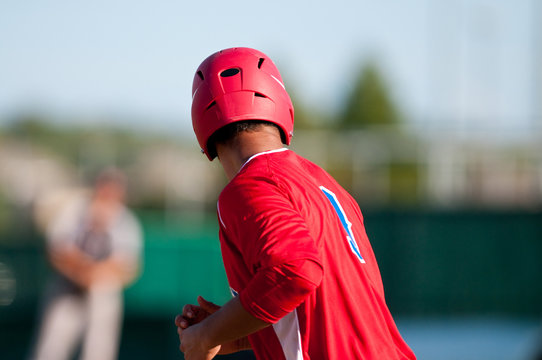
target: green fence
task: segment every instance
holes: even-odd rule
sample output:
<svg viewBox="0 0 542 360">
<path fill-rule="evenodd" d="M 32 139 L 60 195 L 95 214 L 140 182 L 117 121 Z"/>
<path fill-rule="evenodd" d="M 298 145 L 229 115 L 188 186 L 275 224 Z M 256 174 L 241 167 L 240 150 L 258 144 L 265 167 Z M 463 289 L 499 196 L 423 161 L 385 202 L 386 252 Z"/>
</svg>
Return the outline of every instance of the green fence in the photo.
<svg viewBox="0 0 542 360">
<path fill-rule="evenodd" d="M 501 314 L 505 315 L 538 316 L 542 314 L 542 213 L 508 212 L 426 212 L 388 212 L 368 213 L 366 217 L 366 226 L 380 265 L 389 304 L 394 313 L 411 315 L 448 314 Z"/>
<path fill-rule="evenodd" d="M 181 311 L 183 305 L 187 303 L 194 303 L 198 295 L 202 295 L 208 299 L 220 304 L 226 301 L 231 297 L 223 266 L 218 239 L 218 228 L 214 217 L 196 221 L 171 219 L 167 221 L 160 216 L 147 216 L 142 216 L 145 233 L 146 244 L 144 254 L 144 266 L 142 275 L 136 284 L 126 291 L 126 304 L 128 313 L 155 316 L 170 316 Z"/>
<path fill-rule="evenodd" d="M 380 265 L 388 301 L 394 312 L 399 314 L 502 313 L 536 315 L 542 310 L 542 213 L 486 212 L 373 211 L 365 213 L 365 224 Z M 149 316 L 165 316 L 180 310 L 182 304 L 192 301 L 200 294 L 218 302 L 225 302 L 230 296 L 223 268 L 217 236 L 216 220 L 212 217 L 201 221 L 166 220 L 159 214 L 141 214 L 145 235 L 144 266 L 142 275 L 137 282 L 126 291 L 126 304 L 128 313 Z M 12 272 L 16 281 L 16 298 L 10 306 L 0 306 L 2 317 L 18 316 L 20 312 L 27 312 L 27 306 L 34 304 L 46 281 L 49 268 L 46 263 L 40 238 L 30 241 L 13 241 L 6 245 L 0 245 L 0 262 Z M 0 286 L 0 305 L 2 302 L 2 286 Z"/>
</svg>

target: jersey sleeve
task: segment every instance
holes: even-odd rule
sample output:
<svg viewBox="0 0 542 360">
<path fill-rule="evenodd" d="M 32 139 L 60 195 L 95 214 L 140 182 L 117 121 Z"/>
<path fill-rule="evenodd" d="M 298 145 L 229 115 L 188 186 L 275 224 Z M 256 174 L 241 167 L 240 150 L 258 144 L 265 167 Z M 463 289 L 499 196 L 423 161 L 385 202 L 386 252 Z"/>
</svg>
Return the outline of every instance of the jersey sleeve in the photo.
<svg viewBox="0 0 542 360">
<path fill-rule="evenodd" d="M 245 309 L 255 316 L 267 322 L 275 322 L 299 305 L 303 300 L 320 283 L 322 272 L 319 251 L 310 233 L 306 222 L 295 208 L 286 189 L 268 178 L 256 179 L 251 178 L 236 182 L 233 186 L 226 187 L 220 197 L 218 206 L 220 222 L 232 244 L 241 255 L 246 267 L 253 275 L 249 283 L 240 292 L 240 298 Z"/>
<path fill-rule="evenodd" d="M 311 259 L 319 262 L 319 253 L 305 221 L 295 209 L 286 192 L 277 184 L 268 180 L 249 179 L 226 188 L 220 196 L 218 205 L 220 221 L 226 233 L 230 234 L 235 247 L 240 251 L 248 268 L 254 271 L 259 269 L 282 264 L 292 260 L 305 259 Z"/>
<path fill-rule="evenodd" d="M 310 294 L 316 289 L 322 280 L 323 270 L 320 264 L 312 260 L 301 259 L 268 268 L 260 269 L 249 283 L 247 287 L 240 293 L 240 301 L 244 308 L 254 316 L 269 323 L 275 323 L 299 306 L 305 299 Z"/>
</svg>

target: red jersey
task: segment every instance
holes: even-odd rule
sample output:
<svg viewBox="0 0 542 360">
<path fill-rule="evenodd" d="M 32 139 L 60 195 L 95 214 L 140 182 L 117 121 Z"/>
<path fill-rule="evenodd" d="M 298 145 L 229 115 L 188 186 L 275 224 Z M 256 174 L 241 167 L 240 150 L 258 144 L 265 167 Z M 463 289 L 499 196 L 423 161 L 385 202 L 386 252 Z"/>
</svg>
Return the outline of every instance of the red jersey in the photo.
<svg viewBox="0 0 542 360">
<path fill-rule="evenodd" d="M 234 296 L 238 295 L 245 309 L 255 316 L 274 325 L 248 336 L 257 359 L 342 359 L 415 359 L 415 355 L 401 337 L 385 302 L 383 285 L 375 257 L 365 231 L 362 214 L 355 200 L 323 169 L 287 149 L 280 149 L 253 155 L 220 194 L 218 206 L 222 255 L 228 280 Z M 299 296 L 296 286 L 287 286 L 296 279 L 300 280 L 307 292 Z"/>
</svg>

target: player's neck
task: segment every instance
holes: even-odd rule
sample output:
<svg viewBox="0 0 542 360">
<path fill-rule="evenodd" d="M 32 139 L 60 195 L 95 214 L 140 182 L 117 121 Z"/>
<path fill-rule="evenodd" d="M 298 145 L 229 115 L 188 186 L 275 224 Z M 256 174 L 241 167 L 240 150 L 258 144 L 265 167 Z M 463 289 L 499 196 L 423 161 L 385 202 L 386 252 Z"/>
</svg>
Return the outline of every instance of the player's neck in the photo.
<svg viewBox="0 0 542 360">
<path fill-rule="evenodd" d="M 219 160 L 229 180 L 232 180 L 249 158 L 256 154 L 270 150 L 279 149 L 283 147 L 278 130 L 272 127 L 263 127 L 261 130 L 244 132 L 238 134 L 232 143 L 227 145 L 217 144 L 217 151 Z"/>
</svg>

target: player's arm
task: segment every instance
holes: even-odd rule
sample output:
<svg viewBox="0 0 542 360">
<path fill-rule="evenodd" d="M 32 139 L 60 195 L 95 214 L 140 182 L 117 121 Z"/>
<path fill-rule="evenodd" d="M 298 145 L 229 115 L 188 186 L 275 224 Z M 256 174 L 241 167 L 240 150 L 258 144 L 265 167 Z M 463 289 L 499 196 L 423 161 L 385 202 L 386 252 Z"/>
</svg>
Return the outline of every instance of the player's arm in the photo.
<svg viewBox="0 0 542 360">
<path fill-rule="evenodd" d="M 116 255 L 113 255 L 107 259 L 99 261 L 93 262 L 90 270 L 91 284 L 105 284 L 110 283 L 119 286 L 125 286 L 132 282 L 138 276 L 138 265 L 136 260 Z"/>
<path fill-rule="evenodd" d="M 184 353 L 185 359 L 210 359 L 221 351 L 221 344 L 229 344 L 236 343 L 239 351 L 247 348 L 246 336 L 270 325 L 270 324 L 253 316 L 243 308 L 238 298 L 233 298 L 217 311 L 209 316 L 199 323 L 179 331 L 181 344 L 180 348 Z"/>
<path fill-rule="evenodd" d="M 227 207 L 219 207 L 219 215 L 223 226 L 229 231 L 239 234 L 238 248 L 242 250 L 246 263 L 255 270 L 254 276 L 237 298 L 233 299 L 218 311 L 199 323 L 184 330 L 180 329 L 181 348 L 187 359 L 210 359 L 220 351 L 221 345 L 235 341 L 262 329 L 279 320 L 298 306 L 314 291 L 321 281 L 323 271 L 319 259 L 319 253 L 304 220 L 300 216 L 286 197 L 282 196 L 279 189 L 271 183 L 259 183 L 243 184 L 243 189 L 239 193 L 232 186 L 219 201 Z M 254 191 L 250 191 L 251 185 Z"/>
<path fill-rule="evenodd" d="M 49 260 L 52 266 L 62 274 L 81 286 L 83 287 L 87 287 L 90 281 L 89 274 L 89 270 L 92 265 L 92 260 L 74 246 L 59 247 L 54 247 L 48 251 Z"/>
<path fill-rule="evenodd" d="M 298 307 L 310 294 L 314 292 L 321 282 L 323 275 L 323 270 L 319 262 L 309 259 L 298 259 L 285 262 L 279 265 L 273 266 L 259 270 L 243 291 L 239 295 L 240 300 L 244 308 L 254 316 L 266 322 L 275 323 Z"/>
<path fill-rule="evenodd" d="M 260 270 L 240 296 L 231 300 L 215 312 L 209 315 L 198 313 L 193 314 L 197 322 L 199 317 L 204 318 L 200 322 L 191 326 L 182 324 L 182 319 L 176 320 L 181 344 L 180 350 L 184 352 L 186 359 L 210 358 L 219 353 L 224 354 L 242 350 L 248 348 L 247 336 L 270 325 L 295 309 L 319 284 L 322 274 L 322 270 L 318 263 L 308 260 L 297 260 L 287 264 Z M 198 312 L 200 308 L 185 309 L 186 316 L 190 310 Z M 221 347 L 228 346 L 227 350 Z"/>
<path fill-rule="evenodd" d="M 323 274 L 319 250 L 305 220 L 300 214 L 282 187 L 272 181 L 249 180 L 237 187 L 230 187 L 222 193 L 219 203 L 219 213 L 224 230 L 239 234 L 234 237 L 237 247 L 242 254 L 247 267 L 254 270 L 252 278 L 239 293 L 240 300 L 245 309 L 254 316 L 269 323 L 274 323 L 300 305 L 320 284 Z"/>
<path fill-rule="evenodd" d="M 218 311 L 221 307 L 213 303 L 208 301 L 199 295 L 197 299 L 198 305 L 187 304 L 183 308 L 182 314 L 176 316 L 175 323 L 178 328 L 179 337 L 182 332 L 189 327 L 199 323 L 214 313 Z M 230 342 L 221 344 L 221 348 L 218 354 L 228 354 L 251 349 L 251 345 L 247 337 L 244 337 Z"/>
</svg>

